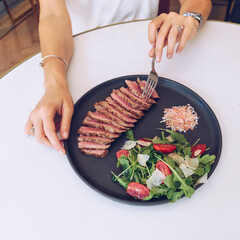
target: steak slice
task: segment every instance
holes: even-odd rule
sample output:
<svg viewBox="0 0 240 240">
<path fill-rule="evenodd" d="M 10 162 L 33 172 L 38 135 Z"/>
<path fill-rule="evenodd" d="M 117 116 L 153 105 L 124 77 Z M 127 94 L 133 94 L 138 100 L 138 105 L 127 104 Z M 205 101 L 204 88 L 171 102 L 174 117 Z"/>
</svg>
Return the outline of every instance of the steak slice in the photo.
<svg viewBox="0 0 240 240">
<path fill-rule="evenodd" d="M 108 154 L 108 150 L 94 149 L 81 149 L 81 153 L 82 152 L 85 154 L 94 156 L 98 157 L 103 158 Z"/>
<path fill-rule="evenodd" d="M 122 130 L 110 124 L 106 124 L 98 122 L 87 116 L 86 116 L 83 121 L 82 124 L 90 127 L 94 127 L 106 130 L 107 131 L 113 133 L 121 133 L 125 131 L 126 130 Z"/>
<path fill-rule="evenodd" d="M 88 136 L 80 134 L 78 138 L 78 141 L 92 142 L 96 143 L 105 144 L 109 144 L 114 141 L 113 139 L 109 139 L 104 137 L 94 136 Z"/>
<path fill-rule="evenodd" d="M 96 136 L 105 137 L 111 139 L 117 138 L 121 135 L 119 134 L 117 134 L 111 133 L 102 129 L 97 128 L 93 128 L 84 126 L 81 126 L 78 131 L 79 134 L 81 134 L 89 136 Z"/>
<path fill-rule="evenodd" d="M 144 115 L 143 112 L 134 108 L 122 98 L 117 95 L 116 94 L 112 92 L 111 95 L 112 99 L 114 100 L 122 107 L 126 110 L 132 113 L 140 118 Z"/>
<path fill-rule="evenodd" d="M 112 145 L 108 144 L 109 145 L 99 143 L 89 142 L 82 141 L 78 142 L 78 148 L 83 149 L 107 149 Z"/>
<path fill-rule="evenodd" d="M 99 112 L 103 114 L 108 117 L 114 121 L 118 122 L 120 124 L 128 129 L 132 127 L 134 127 L 134 125 L 130 123 L 128 123 L 119 118 L 119 117 L 106 108 L 103 107 L 99 104 L 101 103 L 95 103 L 94 106 L 97 112 Z M 109 108 L 111 108 L 111 104 L 110 106 L 107 102 L 105 103 L 109 105 Z M 115 110 L 118 111 L 116 108 Z M 122 117 L 127 117 L 125 116 L 124 116 Z M 114 109 L 112 110 L 114 111 Z"/>
<path fill-rule="evenodd" d="M 146 81 L 142 81 L 138 78 L 137 77 L 137 81 L 142 91 L 144 90 L 146 83 Z M 157 90 L 154 90 L 151 96 L 151 98 L 159 99 L 160 98 L 156 91 Z"/>
<path fill-rule="evenodd" d="M 144 98 L 142 95 L 142 91 L 139 86 L 135 81 L 125 80 L 125 82 L 127 85 L 130 91 L 134 94 L 140 98 L 144 99 L 146 101 L 150 104 L 152 104 L 156 103 L 153 99 L 149 98 L 149 99 Z"/>
<path fill-rule="evenodd" d="M 151 104 L 147 102 L 144 98 L 141 98 L 134 94 L 127 88 L 121 87 L 119 90 L 131 99 L 141 105 L 147 109 L 149 109 L 151 106 Z"/>
<path fill-rule="evenodd" d="M 113 94 L 114 93 L 120 97 L 125 101 L 130 104 L 133 108 L 141 110 L 147 110 L 147 108 L 139 104 L 138 102 L 134 101 L 126 95 L 121 91 L 118 88 L 117 90 L 113 90 Z"/>
<path fill-rule="evenodd" d="M 108 101 L 102 101 L 98 103 L 98 104 L 104 108 L 108 111 L 120 118 L 120 119 L 128 124 L 128 123 L 132 124 L 130 123 L 135 123 L 137 120 L 133 118 L 131 118 L 126 114 L 125 114 L 117 108 L 114 106 L 114 102 L 109 96 L 109 102 Z M 112 104 L 109 103 L 111 103 L 112 101 Z M 124 108 L 123 110 L 125 111 Z M 116 102 L 115 104 L 117 104 Z M 108 98 L 106 99 L 107 100 Z"/>
<path fill-rule="evenodd" d="M 114 107 L 125 115 L 129 117 L 130 118 L 134 119 L 138 119 L 141 118 L 137 116 L 126 110 L 115 101 L 110 97 L 106 98 L 106 101 Z"/>
<path fill-rule="evenodd" d="M 119 122 L 114 121 L 106 116 L 107 115 L 104 115 L 98 112 L 93 112 L 89 111 L 87 114 L 88 116 L 97 121 L 104 123 L 111 124 L 116 127 L 123 130 L 127 130 L 127 128 L 118 123 Z"/>
</svg>

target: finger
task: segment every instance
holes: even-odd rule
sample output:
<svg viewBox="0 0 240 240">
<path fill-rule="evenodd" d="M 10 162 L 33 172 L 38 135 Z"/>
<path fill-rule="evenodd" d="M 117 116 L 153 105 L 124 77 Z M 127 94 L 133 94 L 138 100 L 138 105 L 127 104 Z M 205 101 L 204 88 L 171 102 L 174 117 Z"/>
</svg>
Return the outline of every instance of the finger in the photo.
<svg viewBox="0 0 240 240">
<path fill-rule="evenodd" d="M 168 22 L 165 22 L 161 27 L 159 31 L 157 36 L 155 52 L 156 54 L 156 61 L 159 62 L 161 61 L 162 57 L 162 53 L 164 46 L 166 42 L 167 37 L 169 33 L 171 26 L 172 25 Z"/>
<path fill-rule="evenodd" d="M 64 105 L 66 106 L 63 106 L 62 113 L 62 119 L 60 129 L 60 131 L 62 138 L 67 139 L 69 135 L 71 122 L 72 117 L 73 113 L 73 107 L 68 105 Z"/>
<path fill-rule="evenodd" d="M 52 145 L 49 141 L 45 134 L 43 127 L 43 123 L 42 120 L 38 119 L 38 120 L 34 122 L 35 131 L 34 134 L 38 142 L 44 144 L 48 146 L 52 146 Z"/>
<path fill-rule="evenodd" d="M 46 136 L 53 147 L 63 155 L 65 154 L 65 150 L 60 141 L 57 135 L 54 122 L 52 116 L 49 115 L 44 117 L 43 124 L 44 131 L 46 135 Z"/>
<path fill-rule="evenodd" d="M 155 47 L 152 47 L 150 51 L 149 52 L 149 57 L 151 57 L 152 59 Z"/>
<path fill-rule="evenodd" d="M 179 34 L 178 29 L 177 27 L 172 26 L 168 36 L 167 51 L 167 58 L 170 59 L 172 58 L 174 49 L 175 47 L 175 43 L 176 45 L 177 39 Z"/>
<path fill-rule="evenodd" d="M 161 26 L 165 20 L 166 16 L 166 14 L 161 14 L 161 15 L 154 19 L 149 23 L 148 30 L 148 37 L 150 44 L 154 47 L 156 43 L 156 37 L 157 31 Z"/>
<path fill-rule="evenodd" d="M 31 128 L 33 127 L 33 124 L 31 120 L 29 119 L 31 118 L 29 118 L 25 126 L 24 133 L 27 135 L 33 135 L 35 134 L 31 132 Z"/>
<path fill-rule="evenodd" d="M 184 28 L 179 44 L 176 50 L 177 53 L 181 53 L 185 47 L 187 42 L 190 38 L 191 32 L 191 28 L 187 27 L 184 27 Z"/>
</svg>

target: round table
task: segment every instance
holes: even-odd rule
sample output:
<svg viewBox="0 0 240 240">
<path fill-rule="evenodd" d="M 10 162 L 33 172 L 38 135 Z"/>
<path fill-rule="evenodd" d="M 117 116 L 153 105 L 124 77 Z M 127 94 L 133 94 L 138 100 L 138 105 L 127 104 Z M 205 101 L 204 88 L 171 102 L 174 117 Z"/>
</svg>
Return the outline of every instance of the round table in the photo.
<svg viewBox="0 0 240 240">
<path fill-rule="evenodd" d="M 74 172 L 66 156 L 62 156 L 55 150 L 40 144 L 32 137 L 24 136 L 24 128 L 28 115 L 43 94 L 43 73 L 39 65 L 41 57 L 40 53 L 27 60 L 12 70 L 0 79 L 0 186 L 0 240 L 85 239 L 102 239 L 107 240 L 159 238 L 164 239 L 235 239 L 240 234 L 239 221 L 240 208 L 238 202 L 240 195 L 240 187 L 238 186 L 240 165 L 239 156 L 240 83 L 239 78 L 240 54 L 239 42 L 240 36 L 240 25 L 213 21 L 207 21 L 195 39 L 191 40 L 180 55 L 175 55 L 172 60 L 167 60 L 165 49 L 162 62 L 155 65 L 158 75 L 174 80 L 187 86 L 200 95 L 209 105 L 215 113 L 218 119 L 222 130 L 223 142 L 222 154 L 218 165 L 208 182 L 198 189 L 191 199 L 185 197 L 173 204 L 166 204 L 146 207 L 123 204 L 105 197 L 89 188 Z M 150 74 L 151 60 L 148 56 L 150 45 L 147 38 L 147 30 L 149 21 L 138 21 L 113 25 L 85 32 L 74 37 L 75 49 L 68 72 L 69 88 L 75 102 L 87 91 L 102 82 L 116 77 L 135 74 Z"/>
</svg>

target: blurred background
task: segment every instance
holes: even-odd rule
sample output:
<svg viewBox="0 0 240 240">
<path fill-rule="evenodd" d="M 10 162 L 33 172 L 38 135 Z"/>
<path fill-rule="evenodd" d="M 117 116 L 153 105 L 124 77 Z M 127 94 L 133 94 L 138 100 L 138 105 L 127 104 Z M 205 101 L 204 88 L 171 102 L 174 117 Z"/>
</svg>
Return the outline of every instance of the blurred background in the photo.
<svg viewBox="0 0 240 240">
<path fill-rule="evenodd" d="M 40 51 L 38 31 L 39 4 L 38 0 L 0 0 L 0 76 L 20 62 L 29 57 Z M 239 4 L 240 0 L 212 0 L 213 7 L 209 19 L 215 20 L 226 21 L 233 21 L 233 11 L 237 4 Z M 178 12 L 180 7 L 178 0 L 171 0 L 170 10 Z"/>
</svg>

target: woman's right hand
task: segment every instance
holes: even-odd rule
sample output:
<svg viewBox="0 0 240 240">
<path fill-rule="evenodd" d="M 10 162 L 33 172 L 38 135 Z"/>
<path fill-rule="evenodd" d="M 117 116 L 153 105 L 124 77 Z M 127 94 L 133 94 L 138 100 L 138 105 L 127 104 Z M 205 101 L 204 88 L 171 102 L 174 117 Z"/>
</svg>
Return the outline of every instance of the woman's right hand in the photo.
<svg viewBox="0 0 240 240">
<path fill-rule="evenodd" d="M 34 109 L 30 114 L 27 122 L 25 128 L 25 134 L 30 135 L 35 135 L 37 141 L 43 144 L 53 147 L 62 154 L 65 155 L 65 150 L 58 137 L 56 131 L 56 127 L 54 121 L 56 116 L 61 116 L 60 133 L 62 138 L 67 139 L 69 135 L 71 120 L 73 113 L 73 101 L 66 84 L 54 84 L 56 85 L 49 87 L 51 88 L 46 89 L 45 93 Z M 34 133 L 31 133 L 31 129 L 34 125 L 35 130 Z"/>
</svg>

